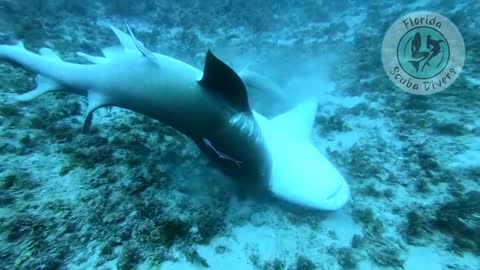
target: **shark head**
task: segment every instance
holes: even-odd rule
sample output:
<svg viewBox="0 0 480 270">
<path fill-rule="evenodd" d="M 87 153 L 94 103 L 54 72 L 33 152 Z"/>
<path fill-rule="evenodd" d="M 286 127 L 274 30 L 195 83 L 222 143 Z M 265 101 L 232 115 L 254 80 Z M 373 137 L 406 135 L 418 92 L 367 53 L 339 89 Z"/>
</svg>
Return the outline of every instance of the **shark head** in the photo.
<svg viewBox="0 0 480 270">
<path fill-rule="evenodd" d="M 317 101 L 306 101 L 290 111 L 269 120 L 257 113 L 254 114 L 264 136 L 265 142 L 272 158 L 272 169 L 269 184 L 269 188 L 273 195 L 289 202 L 309 208 L 325 210 L 336 210 L 345 205 L 350 200 L 350 190 L 348 184 L 340 173 L 313 144 L 310 136 L 317 109 Z"/>
</svg>

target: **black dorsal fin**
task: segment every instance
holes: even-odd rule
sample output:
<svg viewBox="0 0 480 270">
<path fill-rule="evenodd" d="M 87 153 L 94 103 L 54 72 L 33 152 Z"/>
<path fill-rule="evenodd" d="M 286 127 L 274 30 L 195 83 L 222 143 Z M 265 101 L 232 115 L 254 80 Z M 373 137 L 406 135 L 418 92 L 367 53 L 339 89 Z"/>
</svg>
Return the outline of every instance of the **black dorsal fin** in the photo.
<svg viewBox="0 0 480 270">
<path fill-rule="evenodd" d="M 241 79 L 234 70 L 219 59 L 209 50 L 207 51 L 203 76 L 199 83 L 203 87 L 208 91 L 220 96 L 234 108 L 237 110 L 244 112 L 250 112 L 246 87 Z"/>
</svg>

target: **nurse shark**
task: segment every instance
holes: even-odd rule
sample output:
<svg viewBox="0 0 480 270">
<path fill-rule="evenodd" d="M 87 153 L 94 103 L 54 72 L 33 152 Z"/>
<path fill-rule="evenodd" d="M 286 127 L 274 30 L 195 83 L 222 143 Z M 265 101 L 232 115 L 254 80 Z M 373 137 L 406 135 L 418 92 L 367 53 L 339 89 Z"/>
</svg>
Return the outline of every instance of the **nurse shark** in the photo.
<svg viewBox="0 0 480 270">
<path fill-rule="evenodd" d="M 150 117 L 170 126 L 189 137 L 213 163 L 243 189 L 263 193 L 267 192 L 277 197 L 303 207 L 325 210 L 337 210 L 350 200 L 350 190 L 342 175 L 313 145 L 310 136 L 317 108 L 316 101 L 306 101 L 293 109 L 272 119 L 268 119 L 250 108 L 247 92 L 247 87 L 237 73 L 208 50 L 203 71 L 176 59 L 150 51 L 135 36 L 127 24 L 128 34 L 112 26 L 110 26 L 122 45 L 103 49 L 103 56 L 94 56 L 83 53 L 76 53 L 92 64 L 80 64 L 63 61 L 49 48 L 41 48 L 38 54 L 27 50 L 21 42 L 16 45 L 0 45 L 0 59 L 20 66 L 36 74 L 37 88 L 16 97 L 20 101 L 30 101 L 43 94 L 55 91 L 65 91 L 87 97 L 88 103 L 83 129 L 87 133 L 91 125 L 94 113 L 97 109 L 107 106 L 118 106 Z"/>
</svg>

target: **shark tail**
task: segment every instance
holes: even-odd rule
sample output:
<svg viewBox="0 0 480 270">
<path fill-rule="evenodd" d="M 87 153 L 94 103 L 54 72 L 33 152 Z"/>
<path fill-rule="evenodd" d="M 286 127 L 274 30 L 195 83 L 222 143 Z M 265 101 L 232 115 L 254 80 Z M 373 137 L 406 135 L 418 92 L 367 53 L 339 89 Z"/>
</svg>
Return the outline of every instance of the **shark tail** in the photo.
<svg viewBox="0 0 480 270">
<path fill-rule="evenodd" d="M 37 74 L 35 78 L 36 84 L 36 88 L 23 94 L 16 96 L 15 99 L 21 102 L 28 102 L 46 93 L 65 90 L 73 93 L 87 96 L 89 102 L 85 121 L 83 127 L 84 132 L 88 131 L 91 125 L 94 111 L 108 103 L 103 96 L 93 89 L 81 84 L 81 76 L 76 76 L 81 73 L 85 75 L 79 65 L 66 62 L 61 59 L 55 52 L 48 48 L 41 48 L 38 54 L 32 52 L 26 49 L 21 41 L 15 45 L 0 45 L 0 59 L 20 66 Z M 80 53 L 77 53 L 93 63 L 102 63 L 106 61 L 106 58 L 92 56 Z M 72 85 L 77 87 L 69 86 Z"/>
<path fill-rule="evenodd" d="M 23 94 L 17 96 L 16 98 L 18 101 L 25 102 L 30 101 L 46 93 L 61 90 L 62 87 L 57 83 L 55 81 L 43 76 L 39 75 L 37 75 L 35 80 L 36 80 L 37 85 L 35 89 Z"/>
<path fill-rule="evenodd" d="M 36 88 L 26 93 L 18 95 L 16 99 L 23 102 L 32 100 L 44 94 L 49 92 L 62 90 L 63 86 L 55 80 L 44 75 L 38 74 L 35 79 L 37 85 Z M 29 66 L 24 64 L 25 60 L 25 55 L 33 55 L 24 46 L 22 42 L 18 42 L 16 45 L 10 46 L 4 45 L 0 46 L 0 57 L 8 61 L 16 63 L 27 67 Z M 56 62 L 62 62 L 61 58 L 57 55 L 50 49 L 46 48 L 43 48 L 39 50 L 40 57 Z"/>
<path fill-rule="evenodd" d="M 416 60 L 407 61 L 409 62 L 409 63 L 413 65 L 416 71 L 418 72 L 419 67 L 420 63 L 420 61 Z"/>
</svg>

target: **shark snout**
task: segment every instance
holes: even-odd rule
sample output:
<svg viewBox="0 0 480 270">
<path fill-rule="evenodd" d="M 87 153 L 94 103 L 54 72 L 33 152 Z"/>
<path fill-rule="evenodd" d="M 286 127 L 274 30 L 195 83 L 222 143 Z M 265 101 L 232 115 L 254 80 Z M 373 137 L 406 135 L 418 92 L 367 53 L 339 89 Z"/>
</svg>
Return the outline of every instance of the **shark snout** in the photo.
<svg viewBox="0 0 480 270">
<path fill-rule="evenodd" d="M 325 199 L 327 200 L 331 200 L 335 198 L 339 193 L 341 189 L 341 185 L 340 185 Z"/>
<path fill-rule="evenodd" d="M 321 208 L 327 210 L 336 210 L 340 208 L 346 204 L 350 199 L 351 195 L 349 186 L 348 185 L 345 180 L 341 179 L 341 181 L 339 181 L 337 186 L 332 191 L 327 194 L 327 196 L 321 196 L 319 205 L 321 205 Z"/>
</svg>

